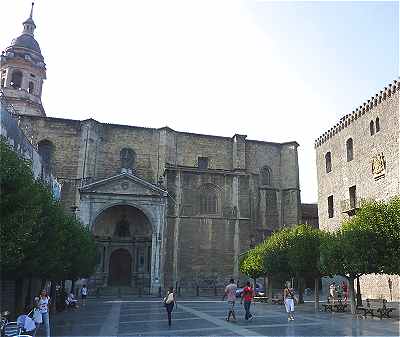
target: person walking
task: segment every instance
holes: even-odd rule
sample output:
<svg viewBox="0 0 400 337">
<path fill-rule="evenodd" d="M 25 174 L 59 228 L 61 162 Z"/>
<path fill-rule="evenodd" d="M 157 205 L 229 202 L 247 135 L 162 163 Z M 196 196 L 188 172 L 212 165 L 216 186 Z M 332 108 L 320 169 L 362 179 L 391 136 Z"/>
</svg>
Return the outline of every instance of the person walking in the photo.
<svg viewBox="0 0 400 337">
<path fill-rule="evenodd" d="M 40 296 L 35 298 L 37 305 L 42 316 L 42 322 L 44 326 L 46 334 L 46 337 L 50 337 L 50 333 L 49 312 L 50 298 L 47 294 L 47 292 L 44 288 L 41 292 Z"/>
<path fill-rule="evenodd" d="M 168 326 L 171 327 L 172 313 L 172 311 L 176 302 L 174 291 L 173 287 L 170 287 L 168 291 L 166 296 L 163 301 L 166 308 L 168 320 Z"/>
<path fill-rule="evenodd" d="M 86 285 L 84 284 L 82 288 L 81 287 L 81 291 L 82 305 L 85 306 L 86 304 L 86 299 L 88 294 L 88 290 Z"/>
<path fill-rule="evenodd" d="M 230 283 L 226 286 L 224 294 L 222 299 L 224 302 L 225 297 L 227 297 L 228 307 L 228 314 L 226 320 L 226 321 L 230 322 L 230 316 L 232 316 L 234 322 L 236 322 L 235 311 L 234 311 L 236 296 L 237 285 L 235 283 L 234 279 L 230 279 Z"/>
<path fill-rule="evenodd" d="M 337 294 L 336 283 L 334 282 L 333 281 L 329 288 L 329 291 L 331 299 L 334 301 L 337 299 Z"/>
<path fill-rule="evenodd" d="M 290 287 L 290 282 L 287 282 L 285 286 L 283 294 L 285 307 L 286 310 L 288 315 L 288 321 L 294 321 L 294 301 L 295 295 L 294 297 L 294 292 L 293 288 Z"/>
<path fill-rule="evenodd" d="M 244 301 L 245 316 L 245 320 L 251 320 L 253 317 L 250 311 L 251 304 L 254 297 L 254 291 L 249 281 L 247 281 L 246 286 L 243 290 L 242 294 L 241 303 L 241 305 Z"/>
<path fill-rule="evenodd" d="M 342 281 L 341 286 L 343 295 L 343 299 L 344 303 L 347 303 L 348 299 L 348 287 L 346 282 L 344 281 Z"/>
</svg>

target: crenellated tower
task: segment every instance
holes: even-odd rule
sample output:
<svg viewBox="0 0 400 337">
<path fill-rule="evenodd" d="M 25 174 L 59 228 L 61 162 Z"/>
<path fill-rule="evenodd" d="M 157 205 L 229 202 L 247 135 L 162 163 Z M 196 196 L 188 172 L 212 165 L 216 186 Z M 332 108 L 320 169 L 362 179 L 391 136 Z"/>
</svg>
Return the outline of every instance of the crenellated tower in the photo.
<svg viewBox="0 0 400 337">
<path fill-rule="evenodd" d="M 46 78 L 46 68 L 40 47 L 34 36 L 36 26 L 33 20 L 33 10 L 34 4 L 33 2 L 29 18 L 23 22 L 23 31 L 21 35 L 12 41 L 11 45 L 3 51 L 0 60 L 0 86 L 6 98 L 14 107 L 17 112 L 22 115 L 31 115 L 46 116 L 41 100 L 43 82 Z"/>
</svg>

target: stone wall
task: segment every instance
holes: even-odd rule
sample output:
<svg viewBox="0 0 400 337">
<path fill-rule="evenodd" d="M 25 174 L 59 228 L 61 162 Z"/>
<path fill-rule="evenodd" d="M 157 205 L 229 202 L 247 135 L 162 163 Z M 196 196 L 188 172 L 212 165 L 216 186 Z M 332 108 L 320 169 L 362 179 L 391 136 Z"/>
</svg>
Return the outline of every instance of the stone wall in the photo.
<svg viewBox="0 0 400 337">
<path fill-rule="evenodd" d="M 332 231 L 339 228 L 340 224 L 350 216 L 354 210 L 350 206 L 349 188 L 356 185 L 356 207 L 359 207 L 361 200 L 366 199 L 388 200 L 389 198 L 400 194 L 399 185 L 399 97 L 398 84 L 395 80 L 395 85 L 385 89 L 381 94 L 374 97 L 351 114 L 347 115 L 333 128 L 315 141 L 318 184 L 318 208 L 320 228 Z M 362 292 L 369 296 L 387 296 L 387 276 L 365 276 L 362 280 Z M 373 172 L 372 160 L 381 154 L 383 154 L 386 165 L 385 170 L 378 175 Z M 348 162 L 347 157 L 346 143 L 349 138 L 353 138 L 353 159 Z M 331 218 L 328 214 L 328 198 L 333 194 L 334 212 Z M 331 172 L 327 173 L 325 157 L 327 152 L 331 152 L 331 161 L 332 167 Z M 374 122 L 375 133 L 371 136 L 370 127 L 371 120 Z M 380 130 L 376 133 L 376 121 L 378 117 Z M 393 279 L 393 284 L 400 281 L 396 275 Z M 400 296 L 397 289 L 396 299 Z"/>
<path fill-rule="evenodd" d="M 178 132 L 167 127 L 159 129 L 146 128 L 100 123 L 92 119 L 81 121 L 45 117 L 21 116 L 21 121 L 27 128 L 35 143 L 45 139 L 54 143 L 54 173 L 63 181 L 62 202 L 67 209 L 79 207 L 81 219 L 89 219 L 88 208 L 79 206 L 80 198 L 78 187 L 116 175 L 122 171 L 120 153 L 123 148 L 131 148 L 135 154 L 134 174 L 148 182 L 155 184 L 163 174 L 168 194 L 168 218 L 165 230 L 166 240 L 163 260 L 165 265 L 165 284 L 171 284 L 178 281 L 184 284 L 201 280 L 205 283 L 212 278 L 223 284 L 227 278 L 238 275 L 238 256 L 257 241 L 261 241 L 265 235 L 280 227 L 300 223 L 300 199 L 298 177 L 297 146 L 295 142 L 282 144 L 248 140 L 245 135 L 235 135 L 231 138 Z M 213 214 L 202 214 L 200 208 L 202 188 L 215 189 L 218 200 L 217 212 Z M 208 167 L 198 168 L 198 157 L 207 157 Z M 268 166 L 269 182 L 263 182 L 261 170 Z"/>
</svg>

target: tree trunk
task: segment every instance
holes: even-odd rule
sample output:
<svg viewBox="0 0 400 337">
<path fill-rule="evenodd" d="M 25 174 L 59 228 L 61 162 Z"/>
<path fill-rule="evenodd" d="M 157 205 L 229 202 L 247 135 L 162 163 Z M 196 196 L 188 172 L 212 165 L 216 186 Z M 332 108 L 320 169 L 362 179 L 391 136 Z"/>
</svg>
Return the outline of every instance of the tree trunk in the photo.
<svg viewBox="0 0 400 337">
<path fill-rule="evenodd" d="M 362 306 L 362 299 L 360 287 L 360 283 L 359 276 L 357 278 L 357 295 L 356 299 L 357 307 L 360 306 Z"/>
<path fill-rule="evenodd" d="M 49 297 L 50 295 L 51 302 L 49 310 L 51 313 L 55 313 L 56 311 L 56 283 L 53 279 L 51 282 L 50 293 Z"/>
<path fill-rule="evenodd" d="M 270 276 L 267 277 L 268 283 L 268 297 L 270 300 L 271 302 L 272 300 L 272 295 L 273 297 L 272 290 L 272 277 Z"/>
<path fill-rule="evenodd" d="M 28 286 L 27 293 L 25 299 L 25 306 L 30 306 L 32 302 L 32 277 L 30 276 L 28 280 Z"/>
<path fill-rule="evenodd" d="M 303 304 L 304 302 L 303 293 L 304 295 L 304 282 L 302 278 L 299 278 L 298 280 L 299 296 L 299 304 Z"/>
<path fill-rule="evenodd" d="M 263 281 L 264 285 L 263 283 L 264 291 L 264 296 L 267 296 L 267 280 L 266 276 L 264 276 Z"/>
<path fill-rule="evenodd" d="M 315 311 L 318 312 L 319 310 L 319 284 L 320 278 L 318 277 L 314 279 L 314 286 L 315 302 Z"/>
<path fill-rule="evenodd" d="M 70 292 L 73 293 L 74 293 L 75 283 L 75 279 L 72 279 L 71 282 L 71 287 Z"/>
<path fill-rule="evenodd" d="M 46 279 L 42 279 L 41 282 L 40 290 L 41 292 L 44 288 L 46 284 Z"/>
<path fill-rule="evenodd" d="M 348 277 L 349 285 L 349 290 L 350 304 L 351 312 L 353 315 L 356 314 L 356 306 L 355 299 L 354 282 L 354 277 Z"/>
<path fill-rule="evenodd" d="M 23 295 L 23 279 L 20 278 L 15 281 L 15 310 L 14 314 L 17 316 L 18 315 L 22 312 L 23 308 L 23 300 L 24 302 Z"/>
</svg>

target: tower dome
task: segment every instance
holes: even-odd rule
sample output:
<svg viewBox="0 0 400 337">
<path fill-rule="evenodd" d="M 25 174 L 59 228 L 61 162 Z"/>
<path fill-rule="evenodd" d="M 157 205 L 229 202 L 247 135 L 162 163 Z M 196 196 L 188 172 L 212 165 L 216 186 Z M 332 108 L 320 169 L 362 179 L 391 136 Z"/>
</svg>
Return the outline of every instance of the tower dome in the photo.
<svg viewBox="0 0 400 337">
<path fill-rule="evenodd" d="M 23 33 L 12 41 L 11 45 L 2 52 L 0 62 L 0 84 L 6 98 L 13 104 L 16 111 L 21 114 L 46 116 L 42 104 L 41 99 L 43 80 L 46 79 L 46 68 L 39 44 L 34 37 L 34 33 L 36 26 L 33 20 L 33 12 L 34 2 L 32 5 L 29 18 L 23 22 Z"/>
</svg>

